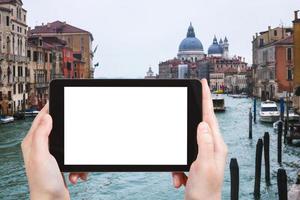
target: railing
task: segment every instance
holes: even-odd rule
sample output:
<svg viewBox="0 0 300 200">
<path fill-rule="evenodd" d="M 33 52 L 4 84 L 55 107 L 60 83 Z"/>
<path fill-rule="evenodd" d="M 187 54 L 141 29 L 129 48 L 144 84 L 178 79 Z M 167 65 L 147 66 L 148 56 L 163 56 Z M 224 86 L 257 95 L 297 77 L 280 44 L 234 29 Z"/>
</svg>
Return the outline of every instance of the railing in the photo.
<svg viewBox="0 0 300 200">
<path fill-rule="evenodd" d="M 45 88 L 49 87 L 49 83 L 47 82 L 43 82 L 45 83 L 35 83 L 35 87 L 38 88 Z"/>
<path fill-rule="evenodd" d="M 7 56 L 8 61 L 21 62 L 29 62 L 29 61 L 28 57 L 25 56 L 13 55 L 10 54 L 8 55 Z"/>
</svg>

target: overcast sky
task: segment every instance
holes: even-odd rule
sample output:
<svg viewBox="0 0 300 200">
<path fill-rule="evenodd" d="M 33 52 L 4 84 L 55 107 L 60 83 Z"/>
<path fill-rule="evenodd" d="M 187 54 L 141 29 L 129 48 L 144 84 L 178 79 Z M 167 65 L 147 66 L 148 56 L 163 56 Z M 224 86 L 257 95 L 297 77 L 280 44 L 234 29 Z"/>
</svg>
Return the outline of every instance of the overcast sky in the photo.
<svg viewBox="0 0 300 200">
<path fill-rule="evenodd" d="M 291 26 L 294 15 L 294 10 L 300 9 L 299 0 L 183 0 L 154 0 L 148 1 L 134 0 L 54 0 L 49 1 L 23 0 L 24 8 L 28 10 L 28 25 L 32 27 L 45 23 L 60 20 L 89 31 L 93 34 L 94 38 L 93 46 L 100 45 L 94 59 L 95 63 L 99 62 L 100 66 L 95 73 L 95 77 L 115 77 L 142 78 L 150 65 L 157 74 L 159 62 L 173 58 L 177 55 L 179 43 L 185 38 L 188 26 L 192 22 L 197 36 L 203 44 L 206 53 L 215 35 L 219 38 L 227 36 L 230 44 L 230 54 L 245 57 L 247 62 L 251 64 L 251 42 L 253 34 L 267 29 L 269 25 L 273 27 L 281 25 Z"/>
</svg>

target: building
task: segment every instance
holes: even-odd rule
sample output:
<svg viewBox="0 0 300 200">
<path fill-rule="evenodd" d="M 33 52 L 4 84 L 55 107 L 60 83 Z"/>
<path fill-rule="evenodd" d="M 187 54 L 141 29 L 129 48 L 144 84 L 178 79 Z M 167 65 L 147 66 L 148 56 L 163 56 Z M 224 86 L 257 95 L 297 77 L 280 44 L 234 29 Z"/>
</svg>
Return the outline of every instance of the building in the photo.
<svg viewBox="0 0 300 200">
<path fill-rule="evenodd" d="M 76 71 L 76 76 L 82 78 L 93 78 L 94 69 L 93 62 L 93 56 L 92 47 L 93 37 L 91 33 L 82 29 L 75 27 L 64 22 L 58 21 L 50 23 L 40 25 L 42 26 L 37 26 L 33 29 L 29 31 L 31 36 L 56 37 L 62 40 L 66 41 L 66 47 L 73 49 L 71 50 L 77 54 L 76 62 L 77 61 L 80 56 L 80 63 L 81 69 Z"/>
<path fill-rule="evenodd" d="M 253 46 L 253 72 L 254 84 L 253 95 L 263 99 L 263 100 L 270 99 L 277 99 L 285 95 L 285 91 L 286 91 L 289 84 L 287 81 L 288 70 L 292 69 L 292 53 L 292 28 L 288 27 L 278 27 L 273 29 L 269 26 L 267 31 L 260 32 L 260 35 L 256 34 L 253 38 L 252 44 Z"/>
<path fill-rule="evenodd" d="M 294 32 L 293 37 L 293 42 L 294 46 L 293 51 L 294 70 L 293 77 L 293 86 L 295 91 L 295 95 L 293 101 L 294 106 L 297 111 L 299 112 L 300 110 L 300 19 L 298 15 L 299 13 L 299 11 L 295 11 L 295 18 L 293 22 L 293 28 Z"/>
<path fill-rule="evenodd" d="M 179 46 L 178 51 L 177 58 L 171 59 L 164 62 L 160 62 L 159 67 L 159 78 L 197 78 L 199 79 L 206 78 L 210 84 L 211 90 L 220 89 L 224 90 L 226 87 L 225 80 L 225 76 L 228 74 L 233 75 L 227 72 L 233 72 L 236 74 L 242 73 L 246 73 L 247 69 L 247 64 L 243 58 L 235 56 L 230 58 L 229 54 L 229 42 L 226 36 L 224 40 L 220 39 L 219 43 L 215 35 L 213 41 L 208 50 L 208 54 L 206 55 L 202 44 L 200 40 L 196 36 L 196 35 L 193 27 L 191 23 L 188 28 L 187 35 L 182 41 Z"/>
<path fill-rule="evenodd" d="M 12 115 L 13 113 L 26 108 L 26 104 L 28 99 L 27 82 L 28 82 L 29 74 L 27 66 L 28 62 L 26 54 L 27 28 L 27 11 L 23 8 L 23 4 L 21 0 L 0 0 L 0 73 L 0 114 L 8 115 Z"/>
<path fill-rule="evenodd" d="M 154 72 L 153 72 L 151 67 L 149 67 L 148 71 L 146 73 L 145 79 L 156 79 L 157 77 L 158 76 L 154 75 Z"/>
<path fill-rule="evenodd" d="M 205 55 L 204 52 L 203 46 L 200 40 L 196 37 L 192 23 L 190 23 L 190 25 L 188 29 L 187 35 L 185 39 L 183 39 L 179 46 L 179 50 L 177 56 L 179 60 L 186 61 L 196 62 L 199 60 L 203 59 Z"/>
<path fill-rule="evenodd" d="M 48 99 L 49 95 L 49 84 L 52 79 L 57 78 L 67 77 L 71 73 L 67 71 L 66 58 L 63 56 L 70 50 L 64 46 L 66 46 L 66 42 L 55 37 L 30 36 L 28 39 L 27 49 L 27 56 L 29 61 L 28 66 L 30 76 L 28 90 L 29 96 L 28 107 L 31 108 L 41 109 L 46 103 Z"/>
</svg>

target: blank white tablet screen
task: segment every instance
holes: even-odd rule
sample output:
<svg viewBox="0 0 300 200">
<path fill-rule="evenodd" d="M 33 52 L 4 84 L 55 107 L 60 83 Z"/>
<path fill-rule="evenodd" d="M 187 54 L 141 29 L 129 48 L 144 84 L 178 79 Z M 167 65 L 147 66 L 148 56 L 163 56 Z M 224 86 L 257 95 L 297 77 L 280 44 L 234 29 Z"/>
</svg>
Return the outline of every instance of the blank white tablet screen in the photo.
<svg viewBox="0 0 300 200">
<path fill-rule="evenodd" d="M 64 87 L 64 164 L 67 165 L 187 165 L 187 106 L 188 96 L 187 87 Z"/>
</svg>

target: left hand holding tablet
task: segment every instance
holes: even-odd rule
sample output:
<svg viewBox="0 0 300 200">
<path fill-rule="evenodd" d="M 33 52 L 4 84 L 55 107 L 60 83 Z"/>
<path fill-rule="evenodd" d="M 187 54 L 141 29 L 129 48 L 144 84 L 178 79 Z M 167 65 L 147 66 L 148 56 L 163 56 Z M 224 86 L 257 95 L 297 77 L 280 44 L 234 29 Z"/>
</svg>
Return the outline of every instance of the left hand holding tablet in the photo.
<svg viewBox="0 0 300 200">
<path fill-rule="evenodd" d="M 48 103 L 40 112 L 34 121 L 31 128 L 26 136 L 23 141 L 21 146 L 29 185 L 30 193 L 30 198 L 34 200 L 37 199 L 70 199 L 69 192 L 65 182 L 64 177 L 60 171 L 57 163 L 54 157 L 49 153 L 48 144 L 48 137 L 51 131 L 52 127 L 52 119 L 48 112 Z M 70 173 L 69 178 L 71 183 L 75 184 L 80 177 L 83 181 L 87 179 L 87 173 Z"/>
</svg>

